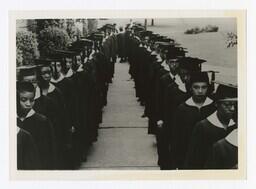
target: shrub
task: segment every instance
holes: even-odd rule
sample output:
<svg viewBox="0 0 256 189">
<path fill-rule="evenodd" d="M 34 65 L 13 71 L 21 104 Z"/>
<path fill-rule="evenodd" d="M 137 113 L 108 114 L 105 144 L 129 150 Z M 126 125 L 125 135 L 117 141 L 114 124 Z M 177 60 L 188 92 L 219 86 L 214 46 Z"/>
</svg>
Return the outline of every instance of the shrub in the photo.
<svg viewBox="0 0 256 189">
<path fill-rule="evenodd" d="M 24 65 L 33 64 L 33 60 L 39 56 L 38 49 L 38 43 L 35 34 L 29 31 L 18 31 L 16 37 L 16 61 L 17 65 Z"/>
<path fill-rule="evenodd" d="M 227 48 L 232 47 L 237 45 L 237 39 L 238 41 L 237 36 L 238 35 L 232 32 L 228 32 L 227 35 L 227 39 L 226 44 L 227 42 Z"/>
<path fill-rule="evenodd" d="M 189 29 L 188 29 L 183 33 L 188 34 L 197 34 L 201 33 L 214 32 L 218 32 L 218 28 L 219 30 L 218 26 L 208 25 L 207 26 L 202 28 L 196 27 Z"/>
<path fill-rule="evenodd" d="M 16 64 L 17 66 L 21 66 L 23 61 L 22 52 L 19 48 L 18 49 L 16 45 Z"/>
<path fill-rule="evenodd" d="M 70 42 L 70 38 L 66 30 L 62 28 L 59 28 L 55 26 L 50 26 L 40 31 L 38 38 L 39 44 L 40 55 L 43 56 L 47 56 L 52 53 L 50 52 L 54 49 L 60 49 L 65 50 Z"/>
</svg>

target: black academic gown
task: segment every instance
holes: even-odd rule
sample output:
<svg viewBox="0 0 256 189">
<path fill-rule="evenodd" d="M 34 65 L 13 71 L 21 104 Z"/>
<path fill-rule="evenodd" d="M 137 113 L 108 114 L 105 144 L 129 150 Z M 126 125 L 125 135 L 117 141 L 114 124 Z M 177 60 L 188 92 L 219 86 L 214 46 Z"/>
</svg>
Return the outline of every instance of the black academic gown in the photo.
<svg viewBox="0 0 256 189">
<path fill-rule="evenodd" d="M 89 131 L 91 118 L 90 111 L 90 107 L 91 103 L 90 99 L 91 95 L 91 83 L 89 82 L 88 75 L 85 70 L 81 70 L 81 71 L 76 72 L 72 77 L 76 87 L 76 91 L 77 95 L 75 99 L 76 99 L 76 113 L 78 121 L 78 124 L 75 125 L 75 132 L 73 135 L 73 142 L 75 149 L 76 147 L 76 151 L 75 153 L 78 159 L 81 159 L 82 157 L 87 151 L 90 144 L 90 133 Z"/>
<path fill-rule="evenodd" d="M 157 110 L 158 116 L 157 116 L 159 120 L 161 120 L 165 121 L 165 116 L 163 115 L 167 112 L 165 108 L 167 108 L 164 106 L 168 104 L 168 106 L 171 104 L 167 103 L 168 97 L 166 93 L 167 93 L 168 87 L 170 84 L 171 86 L 174 81 L 171 77 L 169 73 L 165 73 L 164 75 L 160 77 L 158 86 L 157 105 Z"/>
<path fill-rule="evenodd" d="M 223 128 L 218 127 L 212 124 L 208 119 L 204 119 L 196 124 L 195 129 L 194 127 L 193 133 L 190 139 L 190 142 L 187 153 L 184 168 L 189 169 L 203 169 L 208 155 L 211 148 L 214 143 L 224 138 L 232 131 L 237 127 L 236 125 L 230 126 L 226 130 Z"/>
<path fill-rule="evenodd" d="M 118 34 L 117 35 L 118 49 L 118 55 L 119 55 L 121 59 L 125 58 L 125 50 L 126 46 L 125 41 L 125 33 L 120 33 Z"/>
<path fill-rule="evenodd" d="M 134 81 L 136 80 L 137 72 L 138 72 L 137 65 L 139 55 L 138 51 L 139 45 L 140 44 L 138 39 L 137 39 L 133 37 L 131 37 L 130 40 L 130 48 L 131 46 L 129 53 L 129 62 L 130 66 L 129 69 L 129 73 L 132 77 L 133 79 L 134 77 Z M 135 84 L 136 86 L 136 83 Z M 137 94 L 136 95 L 137 97 Z"/>
<path fill-rule="evenodd" d="M 144 74 L 142 69 L 142 65 L 144 61 L 144 48 L 139 46 L 139 44 L 138 43 L 136 47 L 136 51 L 134 53 L 134 60 L 131 68 L 133 71 L 133 76 L 135 84 L 135 86 L 136 98 L 137 96 L 142 103 L 143 103 L 144 99 L 143 98 L 143 84 L 142 86 L 143 79 L 142 81 L 143 75 L 141 74 Z"/>
<path fill-rule="evenodd" d="M 238 161 L 238 148 L 237 146 L 230 143 L 225 139 L 221 139 L 213 145 L 210 151 L 206 162 L 204 166 L 205 169 L 237 169 Z"/>
<path fill-rule="evenodd" d="M 163 76 L 169 73 L 170 72 L 165 69 L 164 68 L 161 64 L 161 62 L 157 62 L 158 64 L 155 69 L 156 69 L 156 73 L 154 74 L 156 74 L 155 81 L 154 86 L 155 84 L 155 94 L 156 111 L 157 114 L 156 115 L 158 120 L 162 119 L 161 118 L 160 114 L 159 116 L 159 111 L 162 112 L 161 109 L 164 108 L 160 105 L 162 105 L 161 101 L 162 103 L 163 92 L 161 88 L 162 84 L 163 85 L 161 80 L 162 76 Z"/>
<path fill-rule="evenodd" d="M 148 134 L 156 134 L 156 124 L 155 111 L 155 105 L 154 101 L 155 97 L 154 98 L 155 90 L 154 85 L 152 85 L 154 82 L 155 78 L 155 74 L 154 65 L 156 60 L 156 56 L 152 55 L 151 54 L 150 60 L 148 80 L 147 82 L 148 84 L 147 90 L 148 96 L 146 100 L 145 111 L 145 113 L 148 118 Z"/>
<path fill-rule="evenodd" d="M 161 168 L 164 169 L 170 169 L 171 167 L 170 162 L 171 164 L 171 159 L 172 157 L 170 153 L 170 146 L 172 134 L 172 128 L 173 124 L 172 120 L 176 119 L 175 118 L 175 113 L 179 105 L 187 100 L 190 96 L 190 94 L 179 89 L 177 84 L 173 81 L 169 83 L 169 84 L 165 90 L 162 99 L 162 104 L 163 102 L 161 113 L 161 117 L 158 117 L 164 122 L 163 124 L 163 128 L 161 129 L 160 138 L 158 146 L 159 156 L 159 163 Z"/>
<path fill-rule="evenodd" d="M 56 106 L 56 116 L 55 114 L 56 120 L 56 124 L 53 124 L 56 137 L 56 143 L 58 154 L 58 168 L 61 169 L 65 169 L 67 168 L 66 153 L 68 153 L 70 149 L 69 150 L 72 140 L 71 142 L 72 137 L 71 132 L 71 126 L 67 109 L 67 104 L 66 106 L 65 98 L 61 90 L 57 87 L 55 87 L 55 89 L 47 94 L 47 97 L 51 98 L 54 102 Z"/>
<path fill-rule="evenodd" d="M 55 137 L 53 128 L 51 122 L 44 116 L 40 114 L 36 113 L 29 117 L 28 117 L 23 121 L 21 121 L 18 117 L 17 121 L 18 127 L 22 128 L 30 133 L 38 149 L 41 164 L 42 165 L 36 169 L 40 169 L 47 170 L 55 169 L 56 167 L 56 154 Z"/>
<path fill-rule="evenodd" d="M 175 113 L 173 120 L 173 124 L 171 128 L 171 139 L 170 146 L 171 164 L 171 169 L 176 169 L 174 168 L 183 169 L 184 167 L 184 163 L 189 144 L 190 140 L 191 135 L 192 137 L 192 132 L 197 122 L 204 119 L 214 112 L 216 108 L 215 107 L 213 103 L 210 104 L 202 107 L 199 109 L 197 107 L 189 105 L 185 102 L 178 106 L 177 110 Z"/>
<path fill-rule="evenodd" d="M 41 163 L 39 158 L 38 149 L 31 134 L 26 131 L 22 129 L 20 129 L 17 134 L 17 169 L 20 170 L 33 170 L 40 169 L 41 167 Z"/>
<path fill-rule="evenodd" d="M 70 144 L 69 147 L 64 150 L 64 153 L 66 158 L 64 163 L 66 168 L 72 168 L 71 155 L 72 157 L 72 138 L 71 127 L 75 125 L 77 123 L 76 121 L 76 117 L 74 109 L 75 109 L 75 98 L 76 92 L 75 94 L 74 86 L 72 80 L 67 78 L 63 78 L 63 79 L 57 82 L 52 82 L 52 84 L 56 86 L 62 92 L 63 98 L 65 105 L 65 111 L 63 110 L 65 115 L 65 119 L 67 128 L 66 134 L 67 133 L 68 144 Z"/>
<path fill-rule="evenodd" d="M 99 78 L 99 74 L 96 68 L 96 64 L 95 60 L 91 62 L 91 66 L 90 70 L 86 70 L 85 72 L 88 84 L 89 89 L 90 88 L 87 92 L 88 96 L 88 110 L 89 122 L 88 126 L 89 138 L 89 144 L 91 144 L 97 140 L 98 130 L 99 123 L 101 122 L 102 111 L 101 110 L 102 106 L 101 99 L 101 86 Z"/>
<path fill-rule="evenodd" d="M 150 53 L 146 48 L 148 47 L 140 47 L 141 51 L 140 49 L 141 52 L 139 60 L 139 65 L 138 70 L 139 68 L 138 83 L 139 86 L 140 92 L 139 96 L 143 105 L 148 101 L 148 92 L 149 70 L 150 58 Z"/>
<path fill-rule="evenodd" d="M 35 99 L 35 102 L 33 108 L 36 112 L 45 116 L 50 120 L 53 125 L 54 129 L 56 126 L 54 126 L 60 124 L 59 121 L 60 118 L 57 115 L 57 106 L 53 99 L 50 98 L 50 97 L 39 94 L 41 95 L 39 97 Z"/>
<path fill-rule="evenodd" d="M 67 78 L 63 78 L 61 81 L 57 82 L 52 82 L 53 85 L 58 88 L 61 92 L 63 97 L 62 98 L 63 102 L 65 106 L 65 110 L 66 124 L 69 129 L 71 129 L 71 126 L 73 126 L 75 121 L 74 120 L 74 115 L 72 109 L 73 111 L 74 105 L 74 98 L 75 98 L 74 94 L 72 90 L 72 82 Z"/>
</svg>

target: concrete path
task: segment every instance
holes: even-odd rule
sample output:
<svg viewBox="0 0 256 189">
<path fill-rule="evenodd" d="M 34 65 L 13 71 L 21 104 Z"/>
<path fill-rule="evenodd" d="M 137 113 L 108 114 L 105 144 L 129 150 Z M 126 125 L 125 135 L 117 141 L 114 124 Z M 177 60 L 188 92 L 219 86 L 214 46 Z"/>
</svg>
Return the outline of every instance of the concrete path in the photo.
<svg viewBox="0 0 256 189">
<path fill-rule="evenodd" d="M 81 169 L 87 169 L 94 170 L 92 169 L 123 170 L 155 170 L 159 169 L 157 162 L 157 157 L 155 137 L 147 134 L 147 118 L 140 118 L 144 110 L 139 104 L 135 96 L 134 82 L 130 80 L 130 76 L 128 73 L 129 65 L 126 63 L 116 63 L 115 68 L 115 76 L 112 83 L 109 87 L 108 98 L 108 104 L 104 109 L 103 118 L 103 122 L 100 126 L 98 140 L 91 148 L 86 162 L 81 165 Z"/>
</svg>

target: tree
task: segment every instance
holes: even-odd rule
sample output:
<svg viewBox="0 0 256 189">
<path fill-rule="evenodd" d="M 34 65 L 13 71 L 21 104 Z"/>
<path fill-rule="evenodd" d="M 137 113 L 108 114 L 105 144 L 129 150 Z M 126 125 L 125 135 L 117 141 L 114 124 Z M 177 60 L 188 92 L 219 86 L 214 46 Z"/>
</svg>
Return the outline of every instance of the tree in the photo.
<svg viewBox="0 0 256 189">
<path fill-rule="evenodd" d="M 237 34 L 233 33 L 234 32 L 230 32 L 228 33 L 227 34 L 227 48 L 232 47 L 236 45 L 237 45 Z"/>
<path fill-rule="evenodd" d="M 67 19 L 66 22 L 66 30 L 71 40 L 72 39 L 77 35 L 77 28 L 75 26 L 75 20 L 73 19 Z"/>
<path fill-rule="evenodd" d="M 37 19 L 35 20 L 36 24 L 35 22 L 36 28 L 35 30 L 36 34 L 40 35 L 38 34 L 44 29 L 49 27 L 53 27 L 64 28 L 65 26 L 65 20 L 63 19 Z"/>
<path fill-rule="evenodd" d="M 64 50 L 67 49 L 68 44 L 71 42 L 70 38 L 66 30 L 65 29 L 54 26 L 51 26 L 46 28 L 41 31 L 40 32 L 38 37 L 39 47 L 40 53 L 42 57 L 50 55 L 52 50 L 56 49 L 60 49 Z"/>
<path fill-rule="evenodd" d="M 98 23 L 96 19 L 88 19 L 88 34 L 90 34 L 98 29 L 97 28 Z"/>
<path fill-rule="evenodd" d="M 147 19 L 145 19 L 144 22 L 144 26 L 147 31 Z"/>
<path fill-rule="evenodd" d="M 18 31 L 16 35 L 16 60 L 17 66 L 33 64 L 34 61 L 33 60 L 39 56 L 38 45 L 37 38 L 36 40 L 36 35 L 30 31 Z"/>
<path fill-rule="evenodd" d="M 154 19 L 151 19 L 151 26 L 154 26 Z"/>
<path fill-rule="evenodd" d="M 16 64 L 17 66 L 21 66 L 23 61 L 23 57 L 22 52 L 19 48 L 18 49 L 16 45 Z"/>
</svg>

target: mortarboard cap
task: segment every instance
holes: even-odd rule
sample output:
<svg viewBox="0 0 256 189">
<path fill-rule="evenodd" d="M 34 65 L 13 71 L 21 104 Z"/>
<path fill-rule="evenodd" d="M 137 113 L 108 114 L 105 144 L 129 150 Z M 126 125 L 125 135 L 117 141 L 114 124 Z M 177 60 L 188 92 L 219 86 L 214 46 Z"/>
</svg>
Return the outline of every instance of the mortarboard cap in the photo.
<svg viewBox="0 0 256 189">
<path fill-rule="evenodd" d="M 97 41 L 102 41 L 104 38 L 104 34 L 100 33 L 94 33 L 92 36 L 92 40 Z M 91 47 L 93 44 L 94 43 L 91 43 Z"/>
<path fill-rule="evenodd" d="M 178 61 L 180 64 L 180 68 L 188 70 L 194 72 L 200 72 L 201 70 L 201 64 L 207 61 L 202 59 L 190 57 L 181 57 L 183 58 L 179 58 Z"/>
<path fill-rule="evenodd" d="M 152 33 L 150 37 L 151 40 L 156 41 L 157 41 L 157 39 L 159 35 L 158 34 Z"/>
<path fill-rule="evenodd" d="M 143 31 L 139 32 L 141 37 L 151 36 L 153 32 L 151 31 Z"/>
<path fill-rule="evenodd" d="M 161 40 L 160 38 L 160 41 L 165 42 L 174 42 L 174 40 L 170 38 L 163 36 Z"/>
<path fill-rule="evenodd" d="M 160 49 L 164 50 L 168 49 L 173 46 L 173 44 L 168 42 L 157 41 L 154 43 L 158 45 Z"/>
<path fill-rule="evenodd" d="M 191 75 L 190 82 L 191 84 L 197 82 L 204 82 L 209 83 L 209 79 L 208 74 L 207 72 L 195 72 L 197 73 L 192 73 Z"/>
<path fill-rule="evenodd" d="M 80 40 L 77 41 L 82 45 L 87 46 L 93 46 L 93 41 L 89 39 L 85 38 L 81 38 Z M 101 35 L 102 35 L 102 34 L 101 33 Z"/>
<path fill-rule="evenodd" d="M 230 101 L 236 101 L 237 99 L 238 93 L 237 89 L 237 85 L 229 83 L 220 82 L 218 81 L 213 82 L 219 85 L 218 86 L 218 87 L 214 96 L 215 100 L 217 101 L 221 100 Z"/>
<path fill-rule="evenodd" d="M 103 27 L 107 29 L 113 29 L 114 27 L 114 25 L 112 24 L 105 24 Z"/>
<path fill-rule="evenodd" d="M 21 66 L 17 67 L 17 76 L 18 80 L 20 80 L 25 76 L 37 75 L 36 74 L 37 70 L 37 66 L 35 65 L 23 65 L 25 66 Z"/>
<path fill-rule="evenodd" d="M 63 50 L 54 50 L 53 52 L 61 58 L 66 58 L 66 57 L 70 58 L 74 57 L 77 53 L 75 51 Z"/>
<path fill-rule="evenodd" d="M 81 39 L 79 40 L 78 40 L 72 43 L 71 45 L 73 48 L 77 48 L 80 49 L 85 47 L 86 46 L 92 46 L 93 45 L 93 41 L 89 39 Z"/>
<path fill-rule="evenodd" d="M 36 69 L 37 66 L 35 65 L 25 65 L 17 67 L 17 70 L 23 71 Z"/>
<path fill-rule="evenodd" d="M 63 55 L 59 52 L 55 50 L 52 50 L 50 54 L 49 53 L 48 57 L 51 62 L 61 62 L 63 58 Z"/>
<path fill-rule="evenodd" d="M 93 41 L 87 38 L 90 38 L 90 36 L 85 39 L 81 39 L 72 43 L 68 48 L 70 51 L 75 51 L 73 52 L 79 53 L 84 51 L 86 46 L 89 47 L 93 46 Z"/>
<path fill-rule="evenodd" d="M 133 22 L 134 25 L 138 26 L 142 26 L 143 25 L 139 22 Z"/>
<path fill-rule="evenodd" d="M 18 92 L 27 91 L 31 92 L 35 92 L 35 89 L 32 83 L 27 81 L 17 81 L 16 84 L 16 88 Z"/>
<path fill-rule="evenodd" d="M 104 31 L 104 32 L 109 29 L 113 29 L 113 25 L 109 24 L 106 24 L 101 27 L 96 30 L 103 31 Z"/>
<path fill-rule="evenodd" d="M 135 25 L 131 28 L 135 31 L 133 32 L 138 32 L 145 31 L 145 28 L 143 26 L 139 26 Z"/>
<path fill-rule="evenodd" d="M 49 58 L 41 58 L 39 59 L 35 59 L 35 63 L 39 69 L 39 67 L 46 67 L 51 66 L 51 63 L 53 60 Z"/>
<path fill-rule="evenodd" d="M 184 57 L 187 51 L 183 50 L 185 49 L 180 47 L 171 46 L 168 50 L 166 54 L 166 59 L 174 59 Z"/>
</svg>

